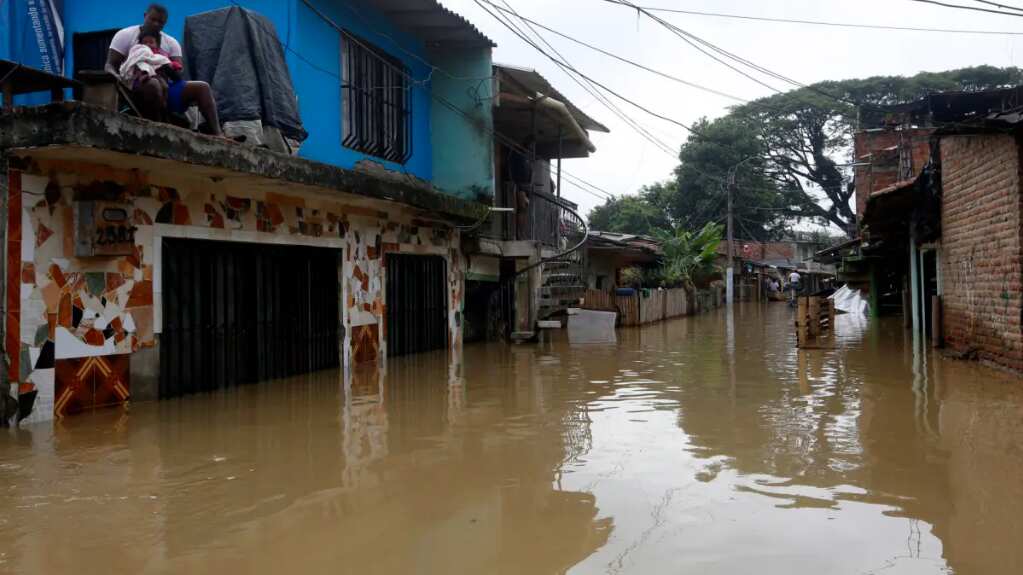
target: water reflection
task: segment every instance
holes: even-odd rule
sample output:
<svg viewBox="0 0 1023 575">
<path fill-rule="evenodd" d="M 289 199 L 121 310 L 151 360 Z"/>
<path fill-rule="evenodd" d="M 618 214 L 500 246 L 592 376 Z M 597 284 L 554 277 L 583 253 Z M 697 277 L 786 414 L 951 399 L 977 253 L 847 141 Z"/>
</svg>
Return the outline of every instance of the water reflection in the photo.
<svg viewBox="0 0 1023 575">
<path fill-rule="evenodd" d="M 841 315 L 829 349 L 795 350 L 791 312 L 783 305 L 738 305 L 726 311 L 619 332 L 618 345 L 576 345 L 557 339 L 538 346 L 467 345 L 459 358 L 435 353 L 389 361 L 385 368 L 326 373 L 175 401 L 136 405 L 128 416 L 107 412 L 0 434 L 0 573 L 100 572 L 505 573 L 879 573 L 1023 573 L 1023 480 L 1023 387 L 1016 380 L 974 365 L 942 360 L 897 325 Z"/>
</svg>

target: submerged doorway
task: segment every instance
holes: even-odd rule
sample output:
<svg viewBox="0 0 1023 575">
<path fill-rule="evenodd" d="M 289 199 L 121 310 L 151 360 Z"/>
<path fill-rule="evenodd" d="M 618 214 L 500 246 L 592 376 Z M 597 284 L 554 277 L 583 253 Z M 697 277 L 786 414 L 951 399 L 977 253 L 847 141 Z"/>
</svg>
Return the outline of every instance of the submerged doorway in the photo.
<svg viewBox="0 0 1023 575">
<path fill-rule="evenodd" d="M 444 257 L 401 254 L 388 254 L 386 261 L 386 324 L 387 356 L 391 357 L 447 348 L 448 342 L 447 274 L 446 263 Z"/>
<path fill-rule="evenodd" d="M 163 238 L 162 247 L 163 332 L 160 337 L 160 398 L 165 398 L 301 374 L 340 366 L 338 249 Z"/>
</svg>

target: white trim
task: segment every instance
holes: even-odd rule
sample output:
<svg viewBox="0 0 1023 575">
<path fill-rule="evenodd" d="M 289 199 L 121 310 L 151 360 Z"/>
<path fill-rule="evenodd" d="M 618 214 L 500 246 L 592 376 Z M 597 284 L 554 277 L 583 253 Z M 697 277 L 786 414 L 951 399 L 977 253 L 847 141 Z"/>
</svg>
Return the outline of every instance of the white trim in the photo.
<svg viewBox="0 0 1023 575">
<path fill-rule="evenodd" d="M 232 242 L 331 248 L 341 250 L 344 262 L 344 253 L 347 248 L 347 240 L 343 238 L 328 238 L 297 235 L 285 235 L 272 233 L 166 224 L 153 224 L 152 250 L 153 270 L 153 334 L 162 334 L 162 238 L 173 238 L 206 240 Z M 341 304 L 346 303 L 342 299 Z"/>
</svg>

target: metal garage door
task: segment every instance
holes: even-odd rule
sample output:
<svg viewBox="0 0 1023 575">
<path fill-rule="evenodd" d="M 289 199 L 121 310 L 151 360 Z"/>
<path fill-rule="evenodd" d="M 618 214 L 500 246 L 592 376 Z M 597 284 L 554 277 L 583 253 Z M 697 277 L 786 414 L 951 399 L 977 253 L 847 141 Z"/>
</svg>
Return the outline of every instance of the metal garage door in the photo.
<svg viewBox="0 0 1023 575">
<path fill-rule="evenodd" d="M 387 353 L 390 357 L 447 348 L 448 338 L 447 280 L 446 262 L 443 257 L 400 254 L 387 254 L 386 266 L 387 288 L 386 296 L 387 306 L 386 314 Z"/>
<path fill-rule="evenodd" d="M 316 248 L 173 239 L 164 239 L 162 250 L 163 331 L 160 337 L 160 396 L 165 398 L 331 368 L 339 366 L 339 251 Z"/>
</svg>

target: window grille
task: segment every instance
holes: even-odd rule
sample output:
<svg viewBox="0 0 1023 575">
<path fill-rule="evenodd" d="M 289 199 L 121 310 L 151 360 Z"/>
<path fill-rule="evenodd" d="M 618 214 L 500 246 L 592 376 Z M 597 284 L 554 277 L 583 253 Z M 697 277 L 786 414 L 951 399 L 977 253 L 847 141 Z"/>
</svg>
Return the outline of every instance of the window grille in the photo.
<svg viewBox="0 0 1023 575">
<path fill-rule="evenodd" d="M 361 39 L 348 33 L 342 33 L 341 42 L 342 84 L 342 146 L 403 165 L 411 157 L 411 99 L 408 70 L 400 61 Z"/>
</svg>

